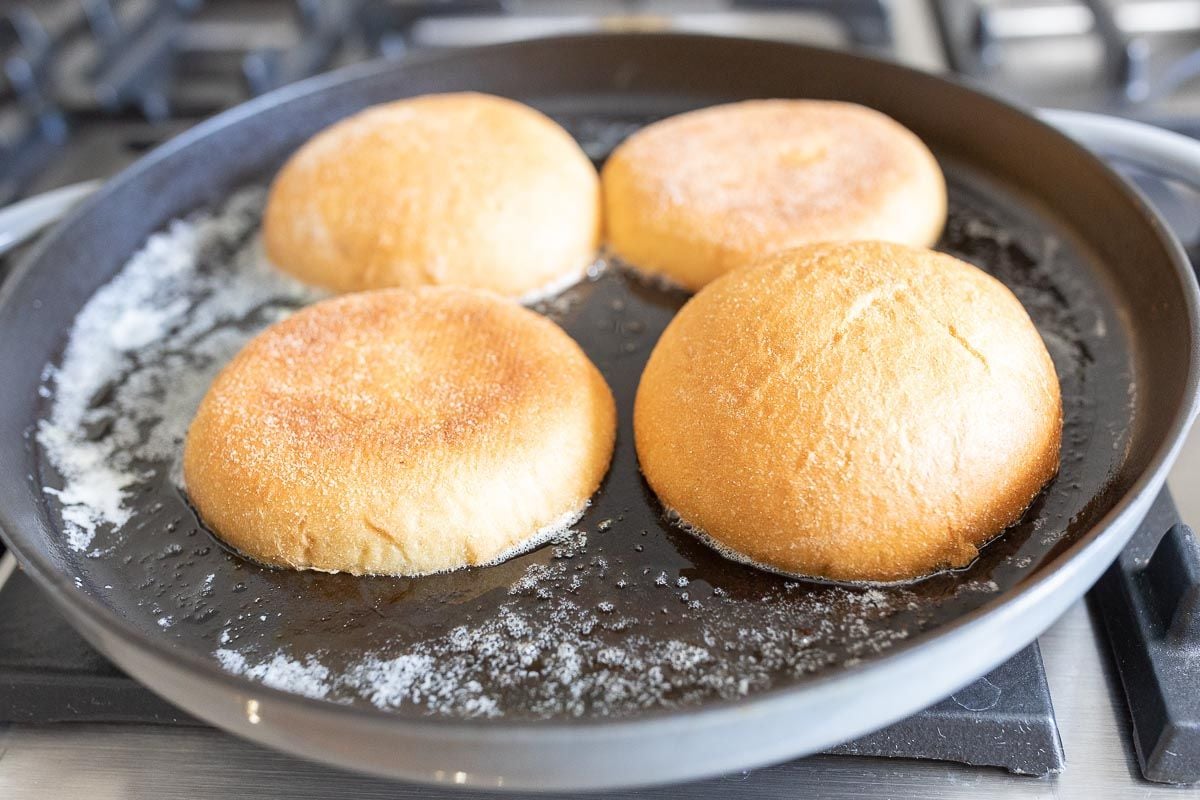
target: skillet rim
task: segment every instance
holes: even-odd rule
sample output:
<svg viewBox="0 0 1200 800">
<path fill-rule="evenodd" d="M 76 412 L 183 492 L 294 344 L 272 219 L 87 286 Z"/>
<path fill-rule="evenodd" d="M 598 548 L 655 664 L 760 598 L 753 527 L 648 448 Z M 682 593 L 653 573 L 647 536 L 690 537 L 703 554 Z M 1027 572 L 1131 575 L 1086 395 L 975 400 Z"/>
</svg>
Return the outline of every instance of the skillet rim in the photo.
<svg viewBox="0 0 1200 800">
<path fill-rule="evenodd" d="M 1165 435 L 1148 458 L 1148 465 L 1095 524 L 1037 571 L 1006 592 L 940 626 L 900 642 L 865 662 L 806 677 L 801 685 L 776 686 L 736 700 L 717 699 L 681 709 L 651 709 L 630 717 L 588 717 L 578 720 L 489 718 L 458 719 L 361 705 L 344 705 L 285 692 L 228 672 L 198 652 L 173 647 L 169 639 L 146 635 L 89 592 L 77 590 L 67 573 L 57 569 L 37 545 L 25 545 L 6 508 L 0 507 L 0 533 L 22 566 L 75 622 L 116 636 L 123 646 L 137 650 L 235 695 L 249 690 L 280 703 L 301 707 L 306 714 L 329 715 L 415 729 L 436 726 L 444 733 L 497 738 L 536 731 L 538 735 L 577 734 L 584 728 L 635 729 L 669 720 L 714 722 L 723 717 L 748 715 L 785 697 L 819 691 L 852 682 L 861 675 L 879 673 L 909 658 L 924 645 L 953 637 L 991 617 L 1016 618 L 1072 581 L 1090 563 L 1083 555 L 1112 544 L 1111 540 L 1123 534 L 1126 541 L 1133 533 L 1121 531 L 1139 503 L 1161 487 L 1200 405 L 1200 288 L 1183 248 L 1146 201 L 1099 157 L 1025 108 L 958 77 L 932 74 L 878 58 L 807 45 L 685 33 L 609 33 L 551 37 L 411 56 L 400 62 L 375 60 L 345 67 L 277 89 L 218 114 L 164 142 L 115 175 L 41 239 L 6 276 L 0 289 L 0 315 L 27 275 L 39 266 L 44 251 L 68 228 L 107 200 L 117 186 L 136 180 L 142 172 L 211 135 L 215 135 L 267 109 L 301 98 L 326 92 L 358 79 L 490 53 L 548 44 L 567 45 L 574 41 L 671 40 L 719 41 L 796 52 L 898 73 L 976 95 L 1040 128 L 1042 137 L 1061 140 L 1091 163 L 1156 233 L 1183 289 L 1184 312 L 1190 324 L 1184 402 L 1180 403 Z"/>
</svg>

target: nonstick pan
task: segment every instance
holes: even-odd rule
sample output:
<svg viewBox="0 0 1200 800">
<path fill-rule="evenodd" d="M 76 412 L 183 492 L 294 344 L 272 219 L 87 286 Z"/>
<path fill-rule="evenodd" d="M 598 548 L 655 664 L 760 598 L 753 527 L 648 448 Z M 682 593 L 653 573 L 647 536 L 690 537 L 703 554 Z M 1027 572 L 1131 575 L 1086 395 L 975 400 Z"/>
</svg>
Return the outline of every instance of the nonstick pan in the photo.
<svg viewBox="0 0 1200 800">
<path fill-rule="evenodd" d="M 221 115 L 149 154 L 75 211 L 11 275 L 0 294 L 0 526 L 15 555 L 86 637 L 129 673 L 196 716 L 257 741 L 346 767 L 421 781 L 486 786 L 581 789 L 677 781 L 769 763 L 817 750 L 892 722 L 946 696 L 1025 646 L 1085 592 L 1126 542 L 1160 488 L 1196 406 L 1198 289 L 1180 249 L 1148 207 L 1098 160 L 1061 134 L 1020 110 L 950 81 L 867 58 L 792 45 L 676 35 L 609 35 L 535 41 L 353 68 L 286 88 Z M 198 210 L 219 208 L 242 187 L 264 184 L 284 158 L 315 131 L 369 104 L 415 94 L 465 89 L 514 96 L 560 119 L 597 159 L 638 125 L 688 109 L 753 96 L 852 100 L 882 110 L 913 130 L 933 148 L 948 176 L 952 215 L 940 245 L 1005 280 L 1026 305 L 1051 349 L 1062 380 L 1066 420 L 1062 472 L 1025 516 L 967 569 L 898 588 L 845 587 L 790 580 L 727 562 L 669 524 L 637 471 L 630 426 L 633 393 L 652 343 L 686 296 L 639 282 L 616 263 L 541 308 L 578 339 L 612 384 L 621 418 L 613 470 L 575 534 L 503 565 L 419 579 L 364 578 L 267 570 L 226 551 L 204 530 L 171 480 L 172 456 L 145 462 L 125 522 L 80 549 L 53 491 L 64 484 L 37 431 L 63 390 L 53 371 L 77 313 L 155 232 Z M 254 231 L 253 195 L 224 240 L 198 256 L 217 284 Z M 120 417 L 121 379 L 90 397 L 90 408 Z M 267 322 L 260 310 L 221 323 L 246 335 Z M 138 353 L 126 365 L 125 382 L 151 357 Z M 101 442 L 111 431 L 102 425 L 88 434 Z"/>
</svg>

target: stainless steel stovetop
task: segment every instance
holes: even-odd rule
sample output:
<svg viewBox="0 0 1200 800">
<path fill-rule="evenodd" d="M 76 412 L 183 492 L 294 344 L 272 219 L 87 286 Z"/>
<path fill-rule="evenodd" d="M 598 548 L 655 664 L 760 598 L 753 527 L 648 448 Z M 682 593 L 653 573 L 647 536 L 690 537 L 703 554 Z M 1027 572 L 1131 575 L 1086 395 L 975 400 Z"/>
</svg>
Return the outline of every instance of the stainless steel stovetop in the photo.
<svg viewBox="0 0 1200 800">
<path fill-rule="evenodd" d="M 1032 105 L 1084 108 L 1141 119 L 1200 136 L 1200 85 L 1189 80 L 1200 68 L 1200 0 L 647 0 L 616 3 L 599 0 L 474 0 L 456 4 L 398 0 L 161 0 L 44 0 L 0 5 L 0 46 L 6 78 L 0 86 L 0 203 L 84 179 L 109 176 L 144 151 L 223 107 L 308 74 L 370 56 L 402 58 L 413 49 L 462 46 L 540 35 L 596 30 L 665 28 L 793 40 L 872 52 L 930 70 L 955 70 Z M 1145 782 L 1133 746 L 1128 706 L 1095 608 L 1081 602 L 1039 640 L 1066 759 L 1065 771 L 1044 780 L 947 762 L 823 755 L 713 781 L 621 795 L 644 797 L 1114 798 L 1200 795 L 1200 791 Z M 474 797 L 353 775 L 269 751 L 209 728 L 123 724 L 0 724 L 0 798 L 67 797 Z M 1163 178 L 1148 164 L 1139 169 L 1139 185 L 1161 208 L 1194 256 L 1200 255 L 1200 190 Z M 1193 435 L 1169 481 L 1184 521 L 1200 521 L 1200 436 Z"/>
</svg>

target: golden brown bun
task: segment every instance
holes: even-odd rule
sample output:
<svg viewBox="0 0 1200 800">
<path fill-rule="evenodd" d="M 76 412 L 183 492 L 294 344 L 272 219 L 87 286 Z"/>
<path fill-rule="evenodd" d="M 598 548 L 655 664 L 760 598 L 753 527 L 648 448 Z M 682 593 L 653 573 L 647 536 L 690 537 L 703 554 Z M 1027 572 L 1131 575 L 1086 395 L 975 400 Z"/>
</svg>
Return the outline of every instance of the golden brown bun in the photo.
<svg viewBox="0 0 1200 800">
<path fill-rule="evenodd" d="M 274 180 L 264 217 L 264 237 L 267 254 L 275 265 L 305 282 L 340 292 L 397 286 L 456 285 L 487 289 L 517 299 L 581 274 L 594 257 L 601 228 L 599 179 L 592 164 L 568 133 L 542 113 L 512 100 L 482 94 L 460 93 L 423 96 L 372 107 L 321 131 L 295 153 Z"/>
<path fill-rule="evenodd" d="M 615 253 L 637 268 L 695 290 L 733 268 L 745 266 L 774 251 L 815 242 L 875 239 L 928 247 L 937 240 L 946 218 L 946 191 L 943 177 L 934 156 L 914 134 L 883 114 L 861 106 L 838 102 L 795 100 L 757 100 L 712 107 L 676 116 L 644 128 L 615 149 L 602 172 L 608 242 Z"/>
<path fill-rule="evenodd" d="M 950 256 L 893 244 L 868 242 L 809 246 L 779 253 L 752 267 L 732 272 L 697 294 L 671 322 L 651 355 L 637 393 L 633 424 L 641 469 L 662 502 L 736 558 L 792 574 L 848 581 L 898 581 L 969 563 L 981 545 L 1016 520 L 1058 468 L 1061 427 L 1060 389 L 1050 356 L 1020 302 L 998 280 Z"/>
<path fill-rule="evenodd" d="M 493 562 L 552 526 L 565 527 L 580 512 L 606 472 L 614 442 L 615 406 L 606 382 L 572 339 L 546 318 L 487 293 L 453 287 L 355 293 L 315 304 L 274 325 L 252 340 L 216 378 L 192 422 L 184 447 L 184 478 L 189 497 L 207 524 L 234 548 L 267 564 L 361 574 L 417 575 Z"/>
</svg>

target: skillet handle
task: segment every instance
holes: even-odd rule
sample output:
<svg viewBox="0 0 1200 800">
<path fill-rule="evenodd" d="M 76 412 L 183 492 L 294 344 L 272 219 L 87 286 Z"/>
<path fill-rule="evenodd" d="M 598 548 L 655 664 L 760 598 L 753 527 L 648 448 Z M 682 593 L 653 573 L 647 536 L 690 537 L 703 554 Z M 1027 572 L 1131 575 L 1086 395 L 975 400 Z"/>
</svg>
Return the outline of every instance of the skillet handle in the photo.
<svg viewBox="0 0 1200 800">
<path fill-rule="evenodd" d="M 98 179 L 69 185 L 61 188 L 45 192 L 9 205 L 0 209 L 0 256 L 26 241 L 48 226 L 60 220 L 77 204 L 96 190 L 102 184 Z"/>
<path fill-rule="evenodd" d="M 1139 165 L 1150 165 L 1157 172 L 1164 173 L 1200 193 L 1200 140 L 1140 122 L 1094 113 L 1060 109 L 1039 109 L 1036 115 L 1102 157 L 1113 157 Z M 1194 422 L 1200 415 L 1200 401 L 1193 401 L 1190 418 Z M 1193 271 L 1200 270 L 1200 263 L 1193 262 Z"/>
<path fill-rule="evenodd" d="M 1117 157 L 1138 164 L 1150 164 L 1200 191 L 1200 140 L 1140 122 L 1096 113 L 1060 109 L 1038 109 L 1037 116 L 1100 155 Z"/>
</svg>

